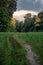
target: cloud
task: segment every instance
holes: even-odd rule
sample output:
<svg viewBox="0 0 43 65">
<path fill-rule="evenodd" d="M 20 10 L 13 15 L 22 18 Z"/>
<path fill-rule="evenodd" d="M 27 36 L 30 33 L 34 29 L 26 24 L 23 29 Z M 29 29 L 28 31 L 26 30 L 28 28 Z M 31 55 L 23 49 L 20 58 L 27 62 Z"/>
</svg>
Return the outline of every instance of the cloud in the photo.
<svg viewBox="0 0 43 65">
<path fill-rule="evenodd" d="M 41 0 L 41 4 L 43 4 L 43 0 Z"/>
<path fill-rule="evenodd" d="M 42 1 L 43 3 L 43 0 L 41 0 Z"/>
<path fill-rule="evenodd" d="M 39 13 L 37 12 L 26 10 L 19 10 L 21 11 L 17 11 L 13 13 L 13 18 L 17 19 L 15 20 L 23 21 L 24 20 L 24 16 L 28 13 L 31 13 L 33 15 L 31 16 L 36 15 Z"/>
<path fill-rule="evenodd" d="M 35 0 L 35 2 L 38 2 L 40 0 Z"/>
</svg>

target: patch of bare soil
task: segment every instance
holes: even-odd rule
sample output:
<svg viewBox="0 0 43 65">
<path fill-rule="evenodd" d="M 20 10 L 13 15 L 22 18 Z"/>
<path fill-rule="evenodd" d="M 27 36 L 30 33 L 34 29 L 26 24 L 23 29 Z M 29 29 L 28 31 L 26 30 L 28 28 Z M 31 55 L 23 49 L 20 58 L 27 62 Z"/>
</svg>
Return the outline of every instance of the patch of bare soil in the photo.
<svg viewBox="0 0 43 65">
<path fill-rule="evenodd" d="M 40 61 L 39 61 L 37 56 L 32 50 L 31 46 L 26 44 L 24 44 L 24 47 L 27 53 L 26 54 L 27 59 L 28 59 L 31 65 L 40 65 Z M 37 62 L 36 60 L 37 58 Z"/>
</svg>

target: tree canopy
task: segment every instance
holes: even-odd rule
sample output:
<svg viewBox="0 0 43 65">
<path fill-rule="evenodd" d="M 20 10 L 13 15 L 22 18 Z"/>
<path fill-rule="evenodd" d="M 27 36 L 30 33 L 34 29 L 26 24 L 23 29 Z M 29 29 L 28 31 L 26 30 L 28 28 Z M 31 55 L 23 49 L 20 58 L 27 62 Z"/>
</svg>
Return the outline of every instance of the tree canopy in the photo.
<svg viewBox="0 0 43 65">
<path fill-rule="evenodd" d="M 21 25 L 21 22 L 18 22 L 18 24 L 16 24 L 16 28 L 17 32 L 36 32 L 43 31 L 43 10 L 42 12 L 38 12 L 40 13 L 36 16 L 34 15 L 32 18 L 30 13 L 29 13 L 25 15 L 25 19 L 23 24 L 23 21 Z"/>
<path fill-rule="evenodd" d="M 11 16 L 12 14 L 16 9 L 16 1 L 18 0 L 0 0 L 0 7 L 4 7 L 8 8 L 8 10 L 10 14 Z"/>
<path fill-rule="evenodd" d="M 8 12 L 6 8 L 2 7 L 0 7 L 0 31 L 2 32 L 7 31 L 10 24 L 10 17 Z"/>
</svg>

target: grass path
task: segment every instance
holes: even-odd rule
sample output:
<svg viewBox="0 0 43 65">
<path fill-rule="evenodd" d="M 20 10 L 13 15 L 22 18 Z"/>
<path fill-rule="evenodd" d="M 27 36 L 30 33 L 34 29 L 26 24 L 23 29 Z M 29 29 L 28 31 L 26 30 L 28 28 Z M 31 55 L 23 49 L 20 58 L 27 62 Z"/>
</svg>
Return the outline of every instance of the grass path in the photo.
<svg viewBox="0 0 43 65">
<path fill-rule="evenodd" d="M 24 44 L 23 46 L 26 51 L 26 55 L 27 59 L 31 65 L 40 65 L 40 63 L 38 61 L 39 61 L 36 54 L 33 52 L 31 46 L 27 44 Z M 13 36 L 11 36 L 10 35 L 9 40 L 11 44 L 9 45 L 8 43 L 8 47 L 9 46 L 14 47 L 12 48 L 16 50 L 18 46 L 19 49 L 21 47 L 19 43 L 18 43 L 16 39 L 15 40 Z M 9 48 L 9 50 L 11 50 L 10 47 Z M 17 56 L 16 54 L 15 57 Z M 20 55 L 20 54 L 19 53 L 19 55 Z M 13 56 L 14 58 L 14 55 Z M 15 60 L 16 60 L 16 59 L 15 58 Z M 36 60 L 37 59 L 37 62 Z M 27 65 L 27 64 L 26 63 L 26 65 Z"/>
<path fill-rule="evenodd" d="M 22 47 L 17 41 L 18 40 L 14 39 L 15 38 L 11 35 L 7 36 L 9 35 L 5 36 L 5 39 L 2 44 L 0 42 L 1 47 L 2 46 L 0 50 L 0 65 L 30 65 L 28 61 L 25 56 L 25 51 Z"/>
<path fill-rule="evenodd" d="M 23 44 L 25 45 L 23 46 L 27 53 L 26 52 L 26 56 L 29 61 L 31 65 L 40 65 L 38 61 L 36 61 L 36 57 L 38 60 L 37 56 L 32 50 L 31 46 L 27 44 Z"/>
<path fill-rule="evenodd" d="M 10 43 L 12 44 L 13 50 L 14 55 L 12 57 L 14 58 L 13 62 L 14 60 L 16 64 L 13 65 L 30 65 L 25 56 L 25 51 L 22 47 L 18 42 L 16 39 L 15 40 L 13 36 L 10 36 L 9 39 Z"/>
<path fill-rule="evenodd" d="M 38 33 L 40 32 L 36 33 L 38 32 L 33 33 L 35 32 L 31 33 L 33 32 L 29 33 L 17 33 L 17 35 L 14 35 L 15 39 L 22 45 L 27 44 L 31 46 L 32 47 L 32 51 L 38 56 L 38 60 L 40 61 L 37 62 L 40 62 L 40 65 L 43 65 L 43 32 Z M 37 61 L 37 58 L 36 59 Z"/>
<path fill-rule="evenodd" d="M 36 64 L 36 65 L 39 65 L 40 62 L 40 65 L 43 65 L 43 33 L 0 33 L 0 65 L 35 65 Z M 30 63 L 28 63 L 28 60 Z M 25 50 L 26 50 L 26 53 Z M 24 47 L 22 48 L 22 47 Z M 25 55 L 26 54 L 26 56 Z M 27 60 L 27 59 L 29 59 Z M 23 45 L 23 46 L 22 46 Z M 24 49 L 23 49 L 24 48 Z M 27 58 L 26 58 L 27 57 Z M 31 63 L 31 64 L 30 64 Z"/>
</svg>

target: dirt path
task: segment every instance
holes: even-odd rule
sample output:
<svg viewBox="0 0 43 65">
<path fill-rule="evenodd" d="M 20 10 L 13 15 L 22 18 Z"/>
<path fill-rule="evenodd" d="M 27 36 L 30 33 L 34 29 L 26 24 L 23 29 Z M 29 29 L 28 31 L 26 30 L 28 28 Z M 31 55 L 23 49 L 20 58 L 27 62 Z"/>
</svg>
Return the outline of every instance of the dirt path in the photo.
<svg viewBox="0 0 43 65">
<path fill-rule="evenodd" d="M 30 45 L 24 44 L 24 47 L 27 53 L 26 56 L 29 61 L 31 65 L 40 65 L 38 61 L 36 61 L 36 57 L 38 59 L 36 54 L 32 51 L 32 49 Z"/>
</svg>

